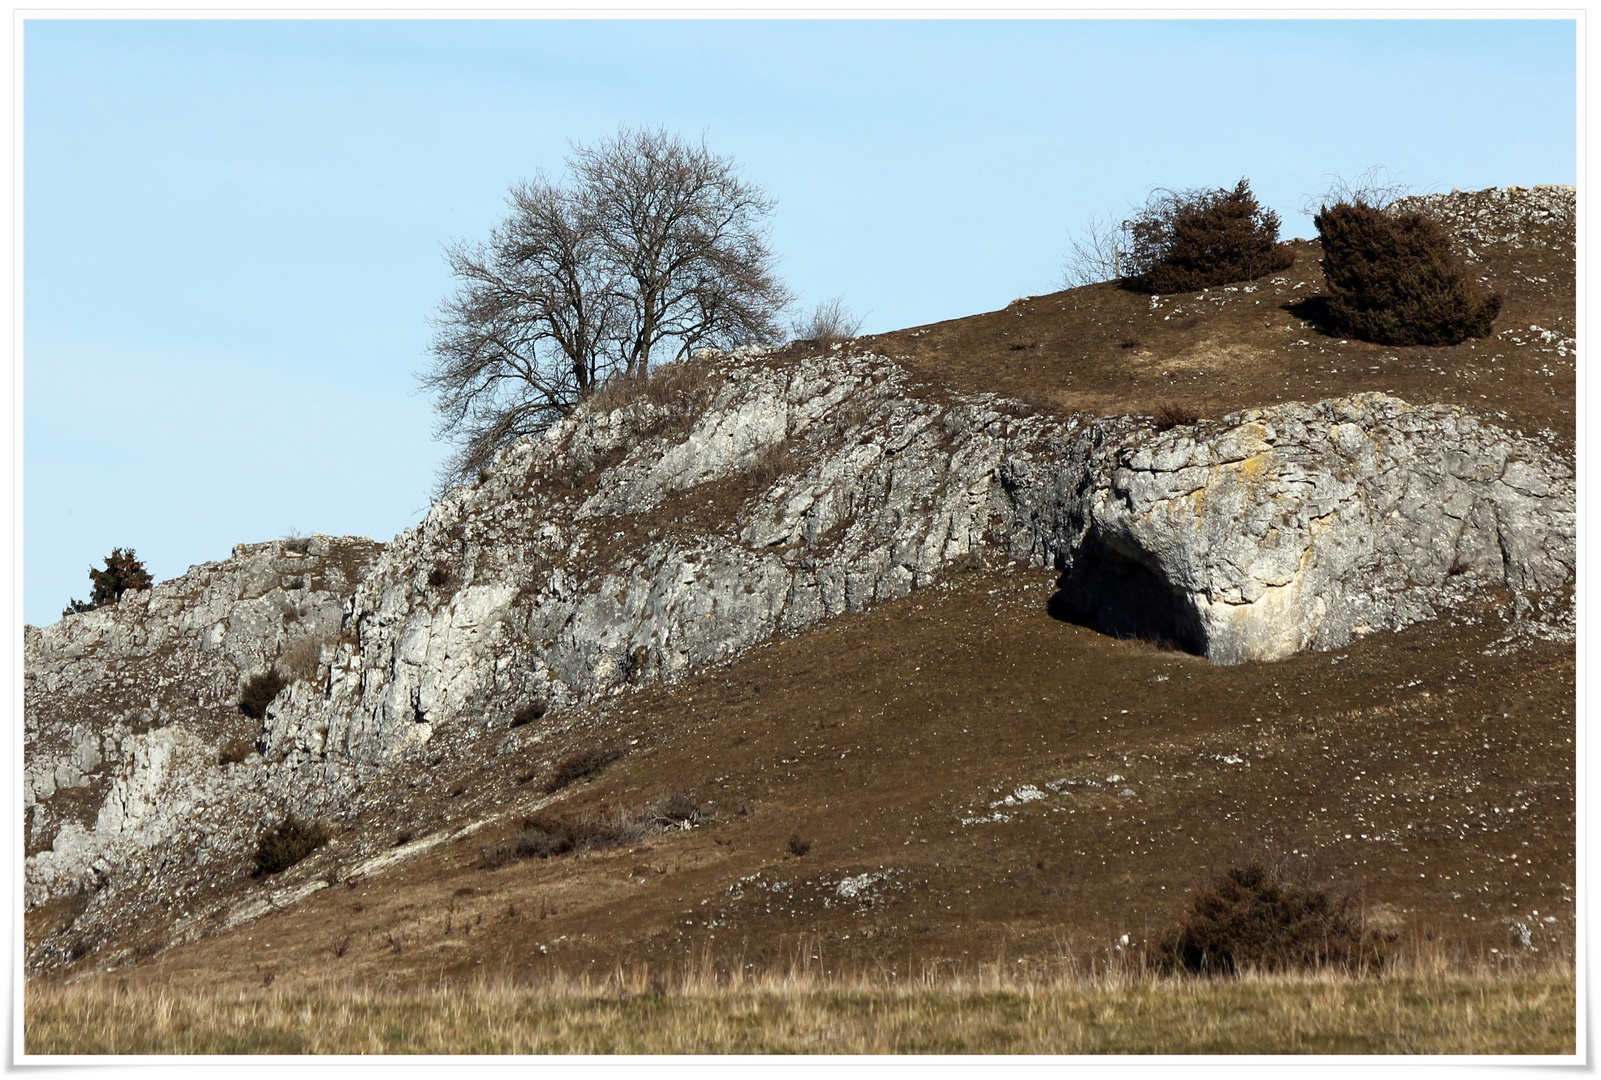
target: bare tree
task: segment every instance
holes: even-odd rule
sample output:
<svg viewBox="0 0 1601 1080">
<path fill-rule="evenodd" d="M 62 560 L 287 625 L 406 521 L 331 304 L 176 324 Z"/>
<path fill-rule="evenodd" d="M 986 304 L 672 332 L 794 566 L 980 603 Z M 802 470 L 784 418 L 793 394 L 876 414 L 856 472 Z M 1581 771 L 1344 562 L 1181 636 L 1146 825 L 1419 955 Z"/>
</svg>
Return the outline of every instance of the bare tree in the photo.
<svg viewBox="0 0 1601 1080">
<path fill-rule="evenodd" d="M 1071 241 L 1070 251 L 1063 264 L 1063 283 L 1070 288 L 1121 279 L 1127 271 L 1127 261 L 1130 244 L 1128 221 L 1116 222 L 1110 217 L 1092 216 L 1076 238 Z"/>
<path fill-rule="evenodd" d="M 658 347 L 669 340 L 676 346 L 670 359 L 682 358 L 702 346 L 726 347 L 752 341 L 772 341 L 778 333 L 777 318 L 791 297 L 774 275 L 763 222 L 775 204 L 758 187 L 739 177 L 731 161 L 660 131 L 624 131 L 594 147 L 578 149 L 572 162 L 585 211 L 594 223 L 603 258 L 620 284 L 616 297 L 624 311 L 617 324 L 616 345 L 627 375 L 645 375 Z"/>
<path fill-rule="evenodd" d="M 697 348 L 773 341 L 790 294 L 775 277 L 764 224 L 774 202 L 738 175 L 732 161 L 660 131 L 624 131 L 592 147 L 574 146 L 565 186 L 539 178 L 512 188 L 509 216 L 482 245 L 453 244 L 447 255 L 459 286 L 436 318 L 432 365 L 417 377 L 435 397 L 439 437 L 456 439 L 458 449 L 441 473 L 445 483 L 461 480 L 486 465 L 500 447 L 554 423 L 611 378 L 645 376 L 653 363 L 683 358 Z"/>
</svg>

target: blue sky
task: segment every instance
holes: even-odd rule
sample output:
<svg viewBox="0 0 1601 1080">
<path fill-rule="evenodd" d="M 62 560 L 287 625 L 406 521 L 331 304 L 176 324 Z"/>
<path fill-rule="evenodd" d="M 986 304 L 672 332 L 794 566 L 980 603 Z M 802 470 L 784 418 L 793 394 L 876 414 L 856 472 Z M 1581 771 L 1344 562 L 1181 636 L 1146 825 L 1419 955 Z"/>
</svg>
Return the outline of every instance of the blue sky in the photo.
<svg viewBox="0 0 1601 1080">
<path fill-rule="evenodd" d="M 420 520 L 443 447 L 411 374 L 426 364 L 431 316 L 451 287 L 442 247 L 452 239 L 481 239 L 504 214 L 507 187 L 539 170 L 558 175 L 571 140 L 589 143 L 626 125 L 661 126 L 705 141 L 778 199 L 771 234 L 782 274 L 807 305 L 840 294 L 874 332 L 963 316 L 1056 288 L 1070 236 L 1091 214 L 1124 212 L 1153 186 L 1224 186 L 1245 175 L 1293 236 L 1313 231 L 1296 207 L 1337 173 L 1350 177 L 1379 162 L 1418 191 L 1576 180 L 1575 31 L 1572 21 L 639 21 L 28 21 L 24 28 L 24 603 L 27 622 L 51 623 L 113 546 L 133 546 L 160 580 L 292 529 L 389 537 Z"/>
</svg>

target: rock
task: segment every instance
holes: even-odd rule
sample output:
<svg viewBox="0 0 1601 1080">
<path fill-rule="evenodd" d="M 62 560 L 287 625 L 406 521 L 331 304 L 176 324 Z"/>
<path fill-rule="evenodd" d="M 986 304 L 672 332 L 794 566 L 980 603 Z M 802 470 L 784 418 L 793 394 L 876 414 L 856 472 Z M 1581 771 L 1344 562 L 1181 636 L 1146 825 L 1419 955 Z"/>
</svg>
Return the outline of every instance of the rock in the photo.
<svg viewBox="0 0 1601 1080">
<path fill-rule="evenodd" d="M 1574 476 L 1549 447 L 1480 422 L 1451 406 L 1416 406 L 1379 393 L 1311 404 L 1290 403 L 1158 433 L 1121 419 L 1095 421 L 1054 456 L 1008 467 L 1005 483 L 1015 509 L 1009 533 L 1013 556 L 1050 556 L 1064 572 L 1056 605 L 1061 613 L 1117 635 L 1162 638 L 1223 664 L 1277 659 L 1307 648 L 1336 648 L 1360 634 L 1403 626 L 1456 602 L 1467 589 L 1498 584 L 1518 593 L 1554 590 L 1572 581 L 1575 555 Z"/>
<path fill-rule="evenodd" d="M 27 904 L 83 888 L 166 846 L 190 830 L 197 807 L 204 805 L 220 818 L 218 857 L 233 857 L 248 843 L 252 824 L 265 807 L 259 767 L 224 771 L 217 766 L 217 748 L 228 739 L 256 734 L 260 725 L 238 713 L 239 690 L 245 678 L 273 664 L 291 642 L 337 636 L 344 602 L 379 551 L 369 539 L 318 537 L 301 553 L 293 540 L 237 546 L 230 560 L 193 567 L 183 576 L 43 628 L 25 628 L 25 805 L 28 817 Z M 58 792 L 86 788 L 92 798 L 63 801 Z"/>
</svg>

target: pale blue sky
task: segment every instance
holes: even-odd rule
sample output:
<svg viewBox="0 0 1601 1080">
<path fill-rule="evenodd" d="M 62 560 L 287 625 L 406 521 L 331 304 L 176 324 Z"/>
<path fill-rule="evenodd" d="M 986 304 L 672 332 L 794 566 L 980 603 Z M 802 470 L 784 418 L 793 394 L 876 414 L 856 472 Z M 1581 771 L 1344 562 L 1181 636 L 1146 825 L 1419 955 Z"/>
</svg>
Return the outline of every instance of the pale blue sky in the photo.
<svg viewBox="0 0 1601 1080">
<path fill-rule="evenodd" d="M 1246 176 L 1293 236 L 1312 232 L 1296 208 L 1335 173 L 1351 176 L 1378 162 L 1418 190 L 1575 182 L 1575 24 L 1556 22 L 872 22 L 234 22 L 31 20 L 25 24 L 24 603 L 28 622 L 51 623 L 113 546 L 133 546 L 159 579 L 292 529 L 390 537 L 420 519 L 443 446 L 431 440 L 433 417 L 411 376 L 427 359 L 430 317 L 451 287 L 441 250 L 449 239 L 479 239 L 503 216 L 506 188 L 539 169 L 556 174 L 572 140 L 592 141 L 626 125 L 667 126 L 733 158 L 778 201 L 771 232 L 782 273 L 806 304 L 838 294 L 877 331 L 968 315 L 1055 288 L 1069 237 L 1092 213 L 1124 212 L 1153 186 L 1219 186 Z"/>
</svg>

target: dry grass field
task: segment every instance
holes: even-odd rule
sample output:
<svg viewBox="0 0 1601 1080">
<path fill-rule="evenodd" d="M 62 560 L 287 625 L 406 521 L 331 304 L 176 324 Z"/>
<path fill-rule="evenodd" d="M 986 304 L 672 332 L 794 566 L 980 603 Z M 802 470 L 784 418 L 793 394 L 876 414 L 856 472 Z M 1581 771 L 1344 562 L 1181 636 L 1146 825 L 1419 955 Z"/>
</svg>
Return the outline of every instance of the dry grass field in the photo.
<svg viewBox="0 0 1601 1080">
<path fill-rule="evenodd" d="M 258 1054 L 424 1054 L 567 1055 L 656 1054 L 879 1055 L 883 1054 L 1202 1055 L 1269 1054 L 1566 1055 L 1575 1052 L 1575 1003 L 1572 965 L 1557 961 L 1508 967 L 1435 965 L 1364 980 L 1335 974 L 1282 976 L 1252 975 L 1226 980 L 1162 978 L 1121 969 L 1016 972 L 995 964 L 967 976 L 929 976 L 901 981 L 823 976 L 815 966 L 798 965 L 786 973 L 722 978 L 706 963 L 673 977 L 619 970 L 604 978 L 560 976 L 530 986 L 487 980 L 411 989 L 328 983 L 314 987 L 273 987 L 202 996 L 104 979 L 30 987 L 24 1040 L 29 1055 Z"/>
</svg>

